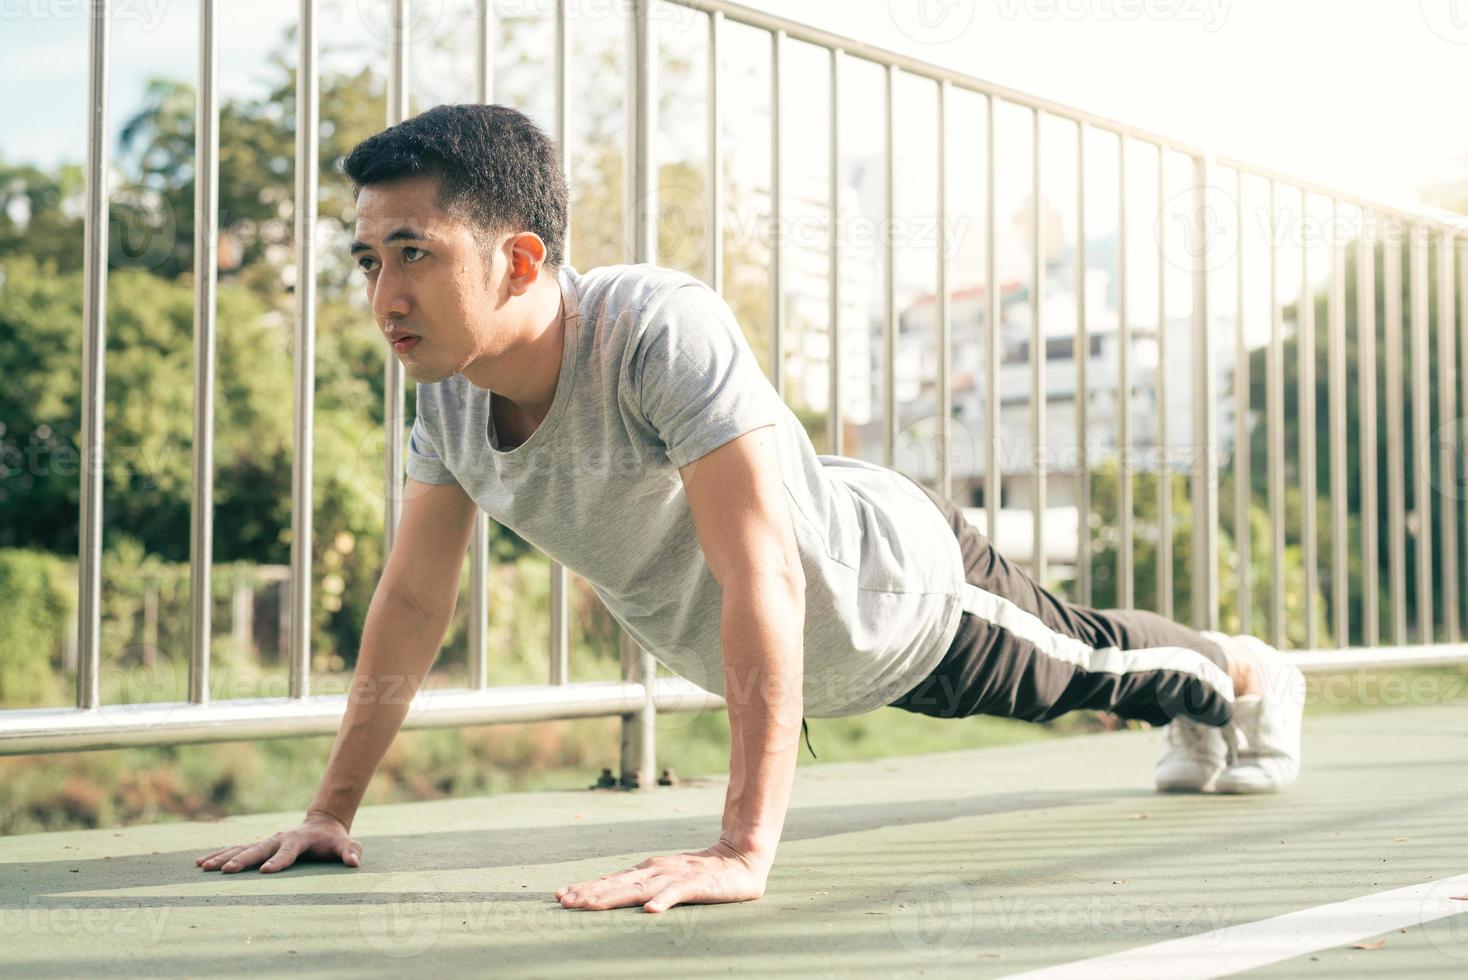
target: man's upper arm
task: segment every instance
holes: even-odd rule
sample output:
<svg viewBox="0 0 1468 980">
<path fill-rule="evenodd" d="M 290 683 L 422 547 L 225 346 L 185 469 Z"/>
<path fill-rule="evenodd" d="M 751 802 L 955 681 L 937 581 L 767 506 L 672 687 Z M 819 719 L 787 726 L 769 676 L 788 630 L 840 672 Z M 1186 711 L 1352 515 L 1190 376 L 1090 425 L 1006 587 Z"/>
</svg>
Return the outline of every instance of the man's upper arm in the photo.
<svg viewBox="0 0 1468 980">
<path fill-rule="evenodd" d="M 714 576 L 726 589 L 737 583 L 764 582 L 775 578 L 803 590 L 804 578 L 774 440 L 775 430 L 767 425 L 741 435 L 679 470 L 690 506 L 700 546 Z"/>
<path fill-rule="evenodd" d="M 378 587 L 386 594 L 395 594 L 426 614 L 439 613 L 452 610 L 457 598 L 461 572 L 478 507 L 457 483 L 429 484 L 410 477 L 406 480 L 398 531 Z"/>
</svg>

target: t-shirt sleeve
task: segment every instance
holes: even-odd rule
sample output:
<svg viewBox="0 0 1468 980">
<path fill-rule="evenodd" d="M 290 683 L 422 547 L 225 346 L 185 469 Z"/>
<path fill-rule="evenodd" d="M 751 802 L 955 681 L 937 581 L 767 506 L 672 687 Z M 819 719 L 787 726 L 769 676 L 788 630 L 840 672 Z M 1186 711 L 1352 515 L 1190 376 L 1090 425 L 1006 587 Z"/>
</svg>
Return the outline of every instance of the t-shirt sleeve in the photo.
<svg viewBox="0 0 1468 980">
<path fill-rule="evenodd" d="M 416 416 L 409 434 L 406 470 L 408 477 L 424 483 L 435 484 L 452 484 L 458 482 L 451 472 L 445 467 L 430 436 L 431 426 L 421 414 Z"/>
<path fill-rule="evenodd" d="M 679 468 L 750 431 L 779 421 L 780 398 L 767 380 L 724 298 L 703 283 L 677 287 L 658 308 L 640 336 L 631 364 L 631 382 L 642 414 L 664 442 L 670 463 Z"/>
</svg>

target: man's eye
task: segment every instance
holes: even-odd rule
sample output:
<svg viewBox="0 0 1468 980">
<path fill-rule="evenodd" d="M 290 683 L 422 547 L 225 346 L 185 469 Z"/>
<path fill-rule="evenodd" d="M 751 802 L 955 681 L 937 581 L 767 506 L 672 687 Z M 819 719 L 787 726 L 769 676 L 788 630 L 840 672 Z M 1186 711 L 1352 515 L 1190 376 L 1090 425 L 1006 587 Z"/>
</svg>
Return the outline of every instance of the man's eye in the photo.
<svg viewBox="0 0 1468 980">
<path fill-rule="evenodd" d="M 405 246 L 403 250 L 406 259 L 408 252 L 413 252 L 421 254 L 425 254 L 422 249 L 412 246 Z M 409 261 L 417 261 L 414 259 L 409 259 Z"/>
</svg>

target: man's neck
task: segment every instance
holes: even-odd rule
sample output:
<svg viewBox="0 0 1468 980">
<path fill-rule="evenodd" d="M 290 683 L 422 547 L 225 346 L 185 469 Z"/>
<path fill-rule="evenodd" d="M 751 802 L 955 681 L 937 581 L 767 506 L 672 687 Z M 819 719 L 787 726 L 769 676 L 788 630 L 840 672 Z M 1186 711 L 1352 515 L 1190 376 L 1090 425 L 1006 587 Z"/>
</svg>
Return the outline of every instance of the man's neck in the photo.
<svg viewBox="0 0 1468 980">
<path fill-rule="evenodd" d="M 531 314 L 532 322 L 538 321 L 538 329 L 533 337 L 505 351 L 491 363 L 477 362 L 461 372 L 473 385 L 493 391 L 496 397 L 510 402 L 536 424 L 549 412 L 558 384 L 565 339 L 564 320 L 564 301 L 555 275 L 552 271 L 544 281 L 553 288 L 545 290 L 547 300 L 540 311 Z"/>
</svg>

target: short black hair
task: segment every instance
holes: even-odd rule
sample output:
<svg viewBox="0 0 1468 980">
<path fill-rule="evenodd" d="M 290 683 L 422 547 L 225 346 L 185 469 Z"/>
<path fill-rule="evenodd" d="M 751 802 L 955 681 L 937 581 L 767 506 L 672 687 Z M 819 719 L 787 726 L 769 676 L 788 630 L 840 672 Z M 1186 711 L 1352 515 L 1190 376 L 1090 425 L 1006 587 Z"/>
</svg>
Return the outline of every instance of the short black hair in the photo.
<svg viewBox="0 0 1468 980">
<path fill-rule="evenodd" d="M 503 104 L 441 104 L 360 141 L 342 161 L 342 171 L 351 181 L 354 201 L 363 186 L 418 176 L 438 176 L 438 206 L 476 227 L 476 238 L 487 248 L 488 235 L 527 229 L 540 237 L 547 249 L 544 264 L 556 268 L 563 262 L 568 210 L 568 193 L 559 146 L 524 114 Z"/>
</svg>

